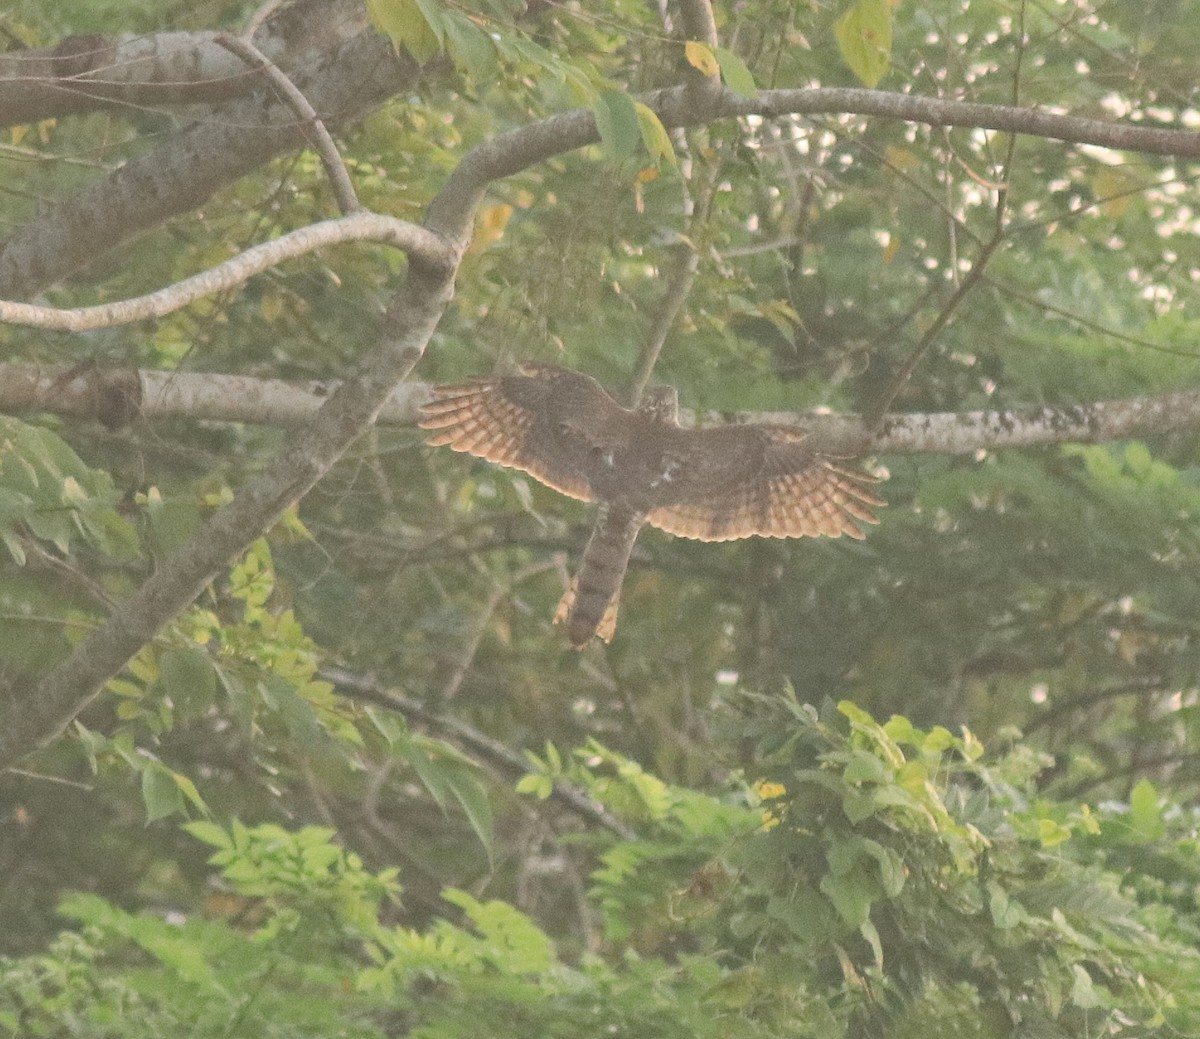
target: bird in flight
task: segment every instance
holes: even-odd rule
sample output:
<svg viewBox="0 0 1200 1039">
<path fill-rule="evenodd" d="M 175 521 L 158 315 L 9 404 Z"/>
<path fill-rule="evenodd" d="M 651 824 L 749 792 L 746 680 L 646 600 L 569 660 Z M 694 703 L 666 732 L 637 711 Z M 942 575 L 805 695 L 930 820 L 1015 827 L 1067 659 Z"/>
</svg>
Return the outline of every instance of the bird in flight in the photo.
<svg viewBox="0 0 1200 1039">
<path fill-rule="evenodd" d="M 671 386 L 650 386 L 636 409 L 623 408 L 592 377 L 547 363 L 524 363 L 518 373 L 434 386 L 420 423 L 431 446 L 445 446 L 521 471 L 570 498 L 599 503 L 600 513 L 578 571 L 559 604 L 553 620 L 565 623 L 571 645 L 581 650 L 595 634 L 608 643 L 615 632 L 620 589 L 636 537 L 645 523 L 678 536 L 705 541 L 724 541 L 749 537 L 865 537 L 860 524 L 877 524 L 873 509 L 886 503 L 867 489 L 875 478 L 841 466 L 805 445 L 805 430 L 789 425 L 746 424 L 687 430 L 678 425 L 676 392 Z"/>
</svg>

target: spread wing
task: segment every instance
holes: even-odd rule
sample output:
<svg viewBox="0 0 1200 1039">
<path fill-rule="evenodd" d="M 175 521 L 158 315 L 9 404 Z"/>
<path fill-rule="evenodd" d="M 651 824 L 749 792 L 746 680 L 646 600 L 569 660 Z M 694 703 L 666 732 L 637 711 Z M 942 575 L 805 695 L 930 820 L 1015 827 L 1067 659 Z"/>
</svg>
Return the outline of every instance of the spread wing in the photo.
<svg viewBox="0 0 1200 1039">
<path fill-rule="evenodd" d="M 663 487 L 659 505 L 648 512 L 647 523 L 678 536 L 707 541 L 723 541 L 757 535 L 766 537 L 847 536 L 861 540 L 865 535 L 859 523 L 874 524 L 879 521 L 872 510 L 886 504 L 868 489 L 874 478 L 839 466 L 804 445 L 804 431 L 789 426 L 747 425 L 669 432 L 667 451 L 679 467 Z"/>
<path fill-rule="evenodd" d="M 494 377 L 432 387 L 433 400 L 424 405 L 420 428 L 432 431 L 426 442 L 433 446 L 444 445 L 526 473 L 559 492 L 582 501 L 595 501 L 594 482 L 598 436 L 626 413 L 593 378 L 552 365 L 525 364 L 518 375 Z"/>
</svg>

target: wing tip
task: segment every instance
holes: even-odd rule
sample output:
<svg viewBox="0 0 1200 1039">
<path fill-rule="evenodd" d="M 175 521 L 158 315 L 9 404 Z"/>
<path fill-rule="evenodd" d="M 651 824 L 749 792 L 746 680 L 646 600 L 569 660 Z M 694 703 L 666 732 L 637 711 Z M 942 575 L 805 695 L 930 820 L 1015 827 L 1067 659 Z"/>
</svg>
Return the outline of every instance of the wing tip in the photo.
<svg viewBox="0 0 1200 1039">
<path fill-rule="evenodd" d="M 726 501 L 706 501 L 666 506 L 650 512 L 646 522 L 673 535 L 705 542 L 723 542 L 756 536 L 780 539 L 810 537 L 848 538 L 858 541 L 866 540 L 866 533 L 859 524 L 878 525 L 880 520 L 873 510 L 887 506 L 885 501 L 866 487 L 881 480 L 880 476 L 839 466 L 824 458 L 819 458 L 807 471 L 779 477 L 765 500 L 753 493 L 731 494 Z"/>
</svg>

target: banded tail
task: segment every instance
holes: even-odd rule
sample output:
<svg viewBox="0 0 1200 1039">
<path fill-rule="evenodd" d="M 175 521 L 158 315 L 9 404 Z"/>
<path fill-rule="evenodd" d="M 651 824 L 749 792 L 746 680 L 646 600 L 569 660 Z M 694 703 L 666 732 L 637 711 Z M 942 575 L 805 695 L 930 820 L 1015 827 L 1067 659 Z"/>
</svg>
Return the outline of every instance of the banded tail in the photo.
<svg viewBox="0 0 1200 1039">
<path fill-rule="evenodd" d="M 554 617 L 555 624 L 565 621 L 569 640 L 576 649 L 583 649 L 594 634 L 607 644 L 615 632 L 621 587 L 633 546 L 645 518 L 645 512 L 611 504 L 603 509 L 584 552 L 580 569 L 560 601 Z"/>
</svg>

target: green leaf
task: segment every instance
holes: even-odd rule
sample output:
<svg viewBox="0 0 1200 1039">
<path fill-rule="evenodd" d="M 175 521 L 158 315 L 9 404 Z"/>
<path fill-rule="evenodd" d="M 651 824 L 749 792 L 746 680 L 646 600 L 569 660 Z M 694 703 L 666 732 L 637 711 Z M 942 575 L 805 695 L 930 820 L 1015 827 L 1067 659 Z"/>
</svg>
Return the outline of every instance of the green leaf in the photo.
<svg viewBox="0 0 1200 1039">
<path fill-rule="evenodd" d="M 1136 842 L 1149 842 L 1161 838 L 1165 832 L 1160 802 L 1160 796 L 1154 784 L 1146 779 L 1142 779 L 1133 788 L 1130 798 L 1130 821 Z"/>
<path fill-rule="evenodd" d="M 1047 848 L 1054 847 L 1069 841 L 1072 835 L 1071 829 L 1056 820 L 1049 818 L 1042 818 L 1037 821 L 1038 838 L 1042 847 Z"/>
<path fill-rule="evenodd" d="M 851 758 L 844 771 L 843 776 L 845 782 L 849 784 L 867 781 L 874 783 L 886 783 L 893 779 L 893 770 L 877 756 L 869 752 L 861 750 L 853 750 L 851 754 Z"/>
<path fill-rule="evenodd" d="M 0 530 L 0 536 L 14 561 L 19 566 L 24 566 L 26 561 L 26 556 L 24 547 L 19 537 L 9 530 Z"/>
<path fill-rule="evenodd" d="M 371 22 L 382 32 L 389 37 L 396 49 L 404 48 L 422 65 L 441 52 L 441 38 L 423 12 L 423 5 L 416 0 L 367 0 L 367 6 Z"/>
<path fill-rule="evenodd" d="M 920 745 L 923 735 L 912 723 L 908 718 L 902 715 L 892 715 L 883 726 L 884 732 L 894 741 L 899 744 L 904 744 L 915 747 Z"/>
<path fill-rule="evenodd" d="M 215 823 L 201 820 L 184 824 L 183 829 L 198 840 L 213 847 L 223 850 L 228 850 L 232 848 L 232 842 L 226 830 Z"/>
<path fill-rule="evenodd" d="M 906 882 L 906 875 L 904 863 L 899 853 L 872 840 L 863 840 L 864 851 L 878 862 L 880 880 L 885 894 L 893 898 L 900 894 Z"/>
<path fill-rule="evenodd" d="M 491 37 L 466 16 L 456 11 L 448 10 L 443 13 L 442 23 L 444 28 L 447 51 L 459 70 L 469 75 L 478 83 L 492 81 L 498 76 L 499 64 L 495 44 Z"/>
<path fill-rule="evenodd" d="M 157 488 L 151 488 L 141 499 L 153 540 L 154 547 L 159 553 L 166 554 L 174 551 L 190 541 L 198 529 L 202 518 L 200 508 L 192 497 L 172 497 L 164 499 Z"/>
<path fill-rule="evenodd" d="M 1071 1000 L 1077 1006 L 1083 1009 L 1093 1009 L 1102 1005 L 1100 994 L 1096 989 L 1090 975 L 1082 965 L 1074 964 L 1072 968 L 1074 979 L 1072 987 Z"/>
<path fill-rule="evenodd" d="M 553 781 L 547 776 L 535 773 L 531 773 L 522 777 L 515 786 L 516 793 L 530 794 L 541 800 L 547 799 L 553 792 Z"/>
<path fill-rule="evenodd" d="M 892 43 L 892 10 L 887 0 L 857 0 L 834 25 L 835 34 L 840 52 L 847 64 L 862 83 L 871 88 L 876 87 L 889 68 Z"/>
<path fill-rule="evenodd" d="M 752 74 L 742 58 L 734 51 L 722 47 L 718 47 L 713 51 L 719 64 L 721 75 L 725 85 L 735 92 L 745 97 L 752 98 L 757 96 L 758 89 Z"/>
<path fill-rule="evenodd" d="M 330 734 L 322 724 L 319 714 L 309 702 L 286 680 L 272 676 L 262 686 L 263 700 L 275 709 L 286 727 L 289 735 L 299 750 L 312 754 L 328 749 Z"/>
<path fill-rule="evenodd" d="M 663 158 L 672 166 L 678 165 L 670 136 L 657 115 L 642 102 L 635 102 L 634 106 L 643 143 L 652 160 L 656 162 Z"/>
<path fill-rule="evenodd" d="M 869 918 L 860 927 L 860 934 L 868 943 L 872 950 L 875 966 L 882 970 L 884 964 L 882 944 L 878 931 Z"/>
<path fill-rule="evenodd" d="M 197 708 L 203 708 L 212 702 L 216 691 L 217 677 L 208 654 L 197 648 L 184 647 L 167 649 L 161 655 L 159 661 L 159 683 L 165 693 L 178 703 L 185 703 Z"/>
<path fill-rule="evenodd" d="M 494 847 L 493 820 L 486 792 L 475 774 L 475 766 L 450 745 L 434 739 L 398 737 L 395 744 L 396 753 L 413 767 L 421 781 L 437 804 L 444 810 L 450 798 L 459 804 L 491 863 Z"/>
<path fill-rule="evenodd" d="M 180 792 L 189 803 L 198 811 L 207 814 L 209 810 L 193 781 L 184 774 L 172 771 L 171 775 Z"/>
<path fill-rule="evenodd" d="M 785 925 L 802 945 L 814 945 L 825 940 L 839 928 L 838 917 L 831 904 L 830 900 L 810 888 L 804 887 L 788 894 L 772 896 L 767 903 L 765 911 L 766 916 Z"/>
<path fill-rule="evenodd" d="M 935 754 L 940 753 L 955 746 L 957 742 L 956 738 L 946 729 L 939 725 L 932 728 L 921 744 L 920 748 L 922 752 Z"/>
<path fill-rule="evenodd" d="M 632 157 L 642 137 L 639 118 L 634 101 L 627 92 L 615 90 L 605 90 L 598 95 L 592 107 L 601 139 L 608 157 L 614 161 L 620 161 Z"/>
<path fill-rule="evenodd" d="M 150 763 L 142 770 L 142 795 L 148 822 L 153 822 L 184 810 L 184 798 L 172 772 L 157 763 Z"/>
<path fill-rule="evenodd" d="M 453 796 L 465 813 L 473 831 L 483 847 L 487 856 L 490 868 L 493 863 L 494 842 L 493 819 L 486 791 L 475 775 L 460 765 L 455 769 L 451 770 L 448 777 L 448 785 Z"/>
<path fill-rule="evenodd" d="M 857 872 L 842 876 L 826 875 L 820 881 L 820 889 L 833 904 L 839 915 L 848 924 L 856 928 L 860 927 L 868 920 L 870 909 L 876 893 L 873 884 L 864 883 L 862 875 Z"/>
<path fill-rule="evenodd" d="M 455 889 L 447 889 L 442 892 L 442 899 L 461 908 L 490 945 L 486 954 L 494 966 L 509 975 L 536 974 L 549 970 L 555 960 L 554 949 L 548 937 L 524 914 L 509 904 L 496 900 L 481 903 L 467 892 Z"/>
<path fill-rule="evenodd" d="M 1125 448 L 1125 464 L 1131 474 L 1140 479 L 1144 478 L 1151 470 L 1153 463 L 1153 457 L 1143 441 L 1130 441 Z"/>
<path fill-rule="evenodd" d="M 1027 915 L 1019 903 L 1012 901 L 1003 886 L 995 882 L 988 882 L 987 887 L 989 909 L 994 925 L 998 928 L 1004 930 L 1013 928 L 1027 919 Z"/>
<path fill-rule="evenodd" d="M 201 985 L 211 983 L 213 972 L 205 957 L 205 948 L 190 934 L 163 919 L 130 913 L 113 905 L 98 895 L 76 893 L 65 897 L 59 907 L 59 913 L 136 944 L 168 969 L 172 975 L 190 984 Z"/>
</svg>

